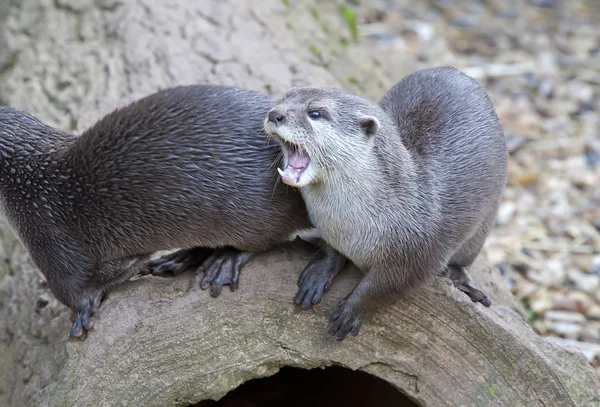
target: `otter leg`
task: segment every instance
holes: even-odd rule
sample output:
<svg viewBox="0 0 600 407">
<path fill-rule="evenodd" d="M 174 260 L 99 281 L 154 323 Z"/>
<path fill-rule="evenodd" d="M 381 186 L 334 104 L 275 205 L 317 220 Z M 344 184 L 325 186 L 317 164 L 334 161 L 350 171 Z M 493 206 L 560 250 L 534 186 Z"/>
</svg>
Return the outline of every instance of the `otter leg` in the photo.
<svg viewBox="0 0 600 407">
<path fill-rule="evenodd" d="M 204 275 L 200 283 L 200 287 L 204 290 L 211 286 L 211 296 L 216 297 L 220 296 L 222 285 L 229 285 L 232 292 L 238 289 L 240 269 L 250 260 L 254 253 L 238 250 L 234 248 L 225 248 L 217 250 L 204 261 L 200 268 L 204 270 Z"/>
<path fill-rule="evenodd" d="M 442 263 L 434 258 L 425 259 L 419 264 L 412 264 L 419 268 L 406 269 L 402 264 L 372 267 L 351 293 L 339 303 L 338 308 L 330 317 L 329 333 L 339 341 L 343 340 L 349 333 L 354 336 L 358 335 L 363 319 L 374 312 L 380 305 L 391 304 L 409 290 L 419 286 L 434 274 L 433 270 L 439 269 Z"/>
<path fill-rule="evenodd" d="M 300 304 L 302 309 L 307 310 L 314 304 L 320 303 L 324 294 L 329 291 L 334 278 L 342 269 L 346 262 L 346 257 L 341 254 L 323 241 L 319 239 L 320 241 L 311 243 L 319 245 L 324 253 L 324 255 L 311 261 L 301 274 L 298 281 L 299 289 L 293 303 Z"/>
<path fill-rule="evenodd" d="M 474 302 L 479 302 L 488 307 L 491 305 L 491 299 L 481 291 L 477 289 L 466 268 L 473 263 L 480 252 L 487 237 L 494 223 L 495 219 L 496 209 L 494 209 L 479 227 L 473 236 L 466 241 L 462 245 L 451 258 L 445 272 L 446 276 L 452 280 L 456 288 L 466 294 Z"/>
<path fill-rule="evenodd" d="M 70 240 L 68 236 L 59 235 L 56 239 L 61 245 L 61 250 L 57 250 L 53 245 L 54 241 L 42 241 L 37 251 L 32 252 L 32 257 L 45 276 L 49 287 L 56 298 L 62 303 L 70 308 L 72 312 L 72 326 L 69 332 L 70 337 L 83 339 L 85 328 L 93 326 L 91 319 L 92 310 L 90 300 L 99 294 L 90 289 L 96 276 L 95 262 L 86 249 L 79 242 Z"/>
<path fill-rule="evenodd" d="M 481 291 L 474 287 L 474 283 L 465 267 L 454 265 L 448 265 L 446 269 L 446 276 L 452 280 L 456 288 L 466 294 L 474 302 L 479 302 L 488 308 L 491 304 L 491 299 Z"/>
<path fill-rule="evenodd" d="M 164 277 L 174 277 L 179 275 L 188 270 L 194 269 L 194 270 L 201 266 L 204 261 L 215 251 L 211 249 L 202 247 L 196 247 L 189 249 L 183 249 L 149 262 L 145 267 L 140 270 L 140 274 L 143 275 L 151 274 L 155 276 Z"/>
<path fill-rule="evenodd" d="M 85 288 L 75 308 L 76 314 L 69 335 L 79 339 L 83 339 L 86 331 L 91 330 L 94 326 L 94 317 L 110 289 L 115 286 L 128 280 L 134 275 L 140 272 L 139 270 L 147 261 L 149 254 L 143 254 L 101 263 L 93 273 L 93 277 L 89 279 Z"/>
</svg>

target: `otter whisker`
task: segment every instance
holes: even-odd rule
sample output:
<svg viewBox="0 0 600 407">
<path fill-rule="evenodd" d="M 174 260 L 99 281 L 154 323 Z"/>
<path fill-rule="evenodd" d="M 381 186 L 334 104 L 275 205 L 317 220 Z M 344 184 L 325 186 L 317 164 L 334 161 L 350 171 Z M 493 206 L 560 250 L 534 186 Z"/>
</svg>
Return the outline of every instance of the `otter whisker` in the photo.
<svg viewBox="0 0 600 407">
<path fill-rule="evenodd" d="M 271 196 L 271 202 L 273 201 L 275 193 L 279 184 L 280 180 L 280 176 L 278 175 L 278 171 L 277 171 L 272 172 L 272 173 L 270 181 L 272 182 L 274 178 L 276 180 L 274 181 Z M 269 167 L 270 172 L 274 167 L 278 169 L 279 171 L 279 165 L 277 164 L 281 163 L 284 156 L 284 152 L 281 150 L 278 154 L 276 158 L 273 162 Z"/>
</svg>

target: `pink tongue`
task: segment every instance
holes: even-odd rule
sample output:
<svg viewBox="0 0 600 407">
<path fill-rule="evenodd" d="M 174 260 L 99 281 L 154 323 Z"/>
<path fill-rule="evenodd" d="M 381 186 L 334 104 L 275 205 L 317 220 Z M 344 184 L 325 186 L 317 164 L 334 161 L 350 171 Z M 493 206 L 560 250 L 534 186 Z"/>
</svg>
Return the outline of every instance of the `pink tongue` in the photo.
<svg viewBox="0 0 600 407">
<path fill-rule="evenodd" d="M 291 166 L 297 169 L 305 169 L 309 164 L 310 159 L 307 153 L 295 151 L 291 153 L 290 154 L 288 158 L 289 166 Z"/>
<path fill-rule="evenodd" d="M 308 166 L 310 162 L 310 157 L 305 153 L 301 153 L 297 151 L 289 153 L 288 161 L 288 165 L 285 169 L 281 174 L 282 180 L 287 183 L 291 183 L 294 184 L 298 182 L 300 177 L 303 172 Z"/>
</svg>

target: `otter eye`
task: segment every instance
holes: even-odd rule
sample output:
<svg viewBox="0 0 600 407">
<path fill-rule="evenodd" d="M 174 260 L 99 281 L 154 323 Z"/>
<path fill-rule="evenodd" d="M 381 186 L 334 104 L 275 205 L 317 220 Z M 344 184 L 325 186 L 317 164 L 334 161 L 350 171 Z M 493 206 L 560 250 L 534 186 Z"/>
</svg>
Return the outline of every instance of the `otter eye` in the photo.
<svg viewBox="0 0 600 407">
<path fill-rule="evenodd" d="M 321 113 L 317 110 L 312 110 L 308 112 L 309 117 L 312 119 L 319 119 L 321 117 Z"/>
</svg>

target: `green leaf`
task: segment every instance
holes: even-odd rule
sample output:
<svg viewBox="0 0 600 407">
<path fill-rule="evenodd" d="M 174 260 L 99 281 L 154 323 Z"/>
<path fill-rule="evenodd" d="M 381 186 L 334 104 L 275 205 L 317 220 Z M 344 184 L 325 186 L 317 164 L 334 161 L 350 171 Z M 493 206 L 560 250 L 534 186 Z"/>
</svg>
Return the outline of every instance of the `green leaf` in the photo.
<svg viewBox="0 0 600 407">
<path fill-rule="evenodd" d="M 350 7 L 343 2 L 340 6 L 341 13 L 347 24 L 349 28 L 352 38 L 356 41 L 358 37 L 358 31 L 357 16 L 355 11 Z"/>
</svg>

